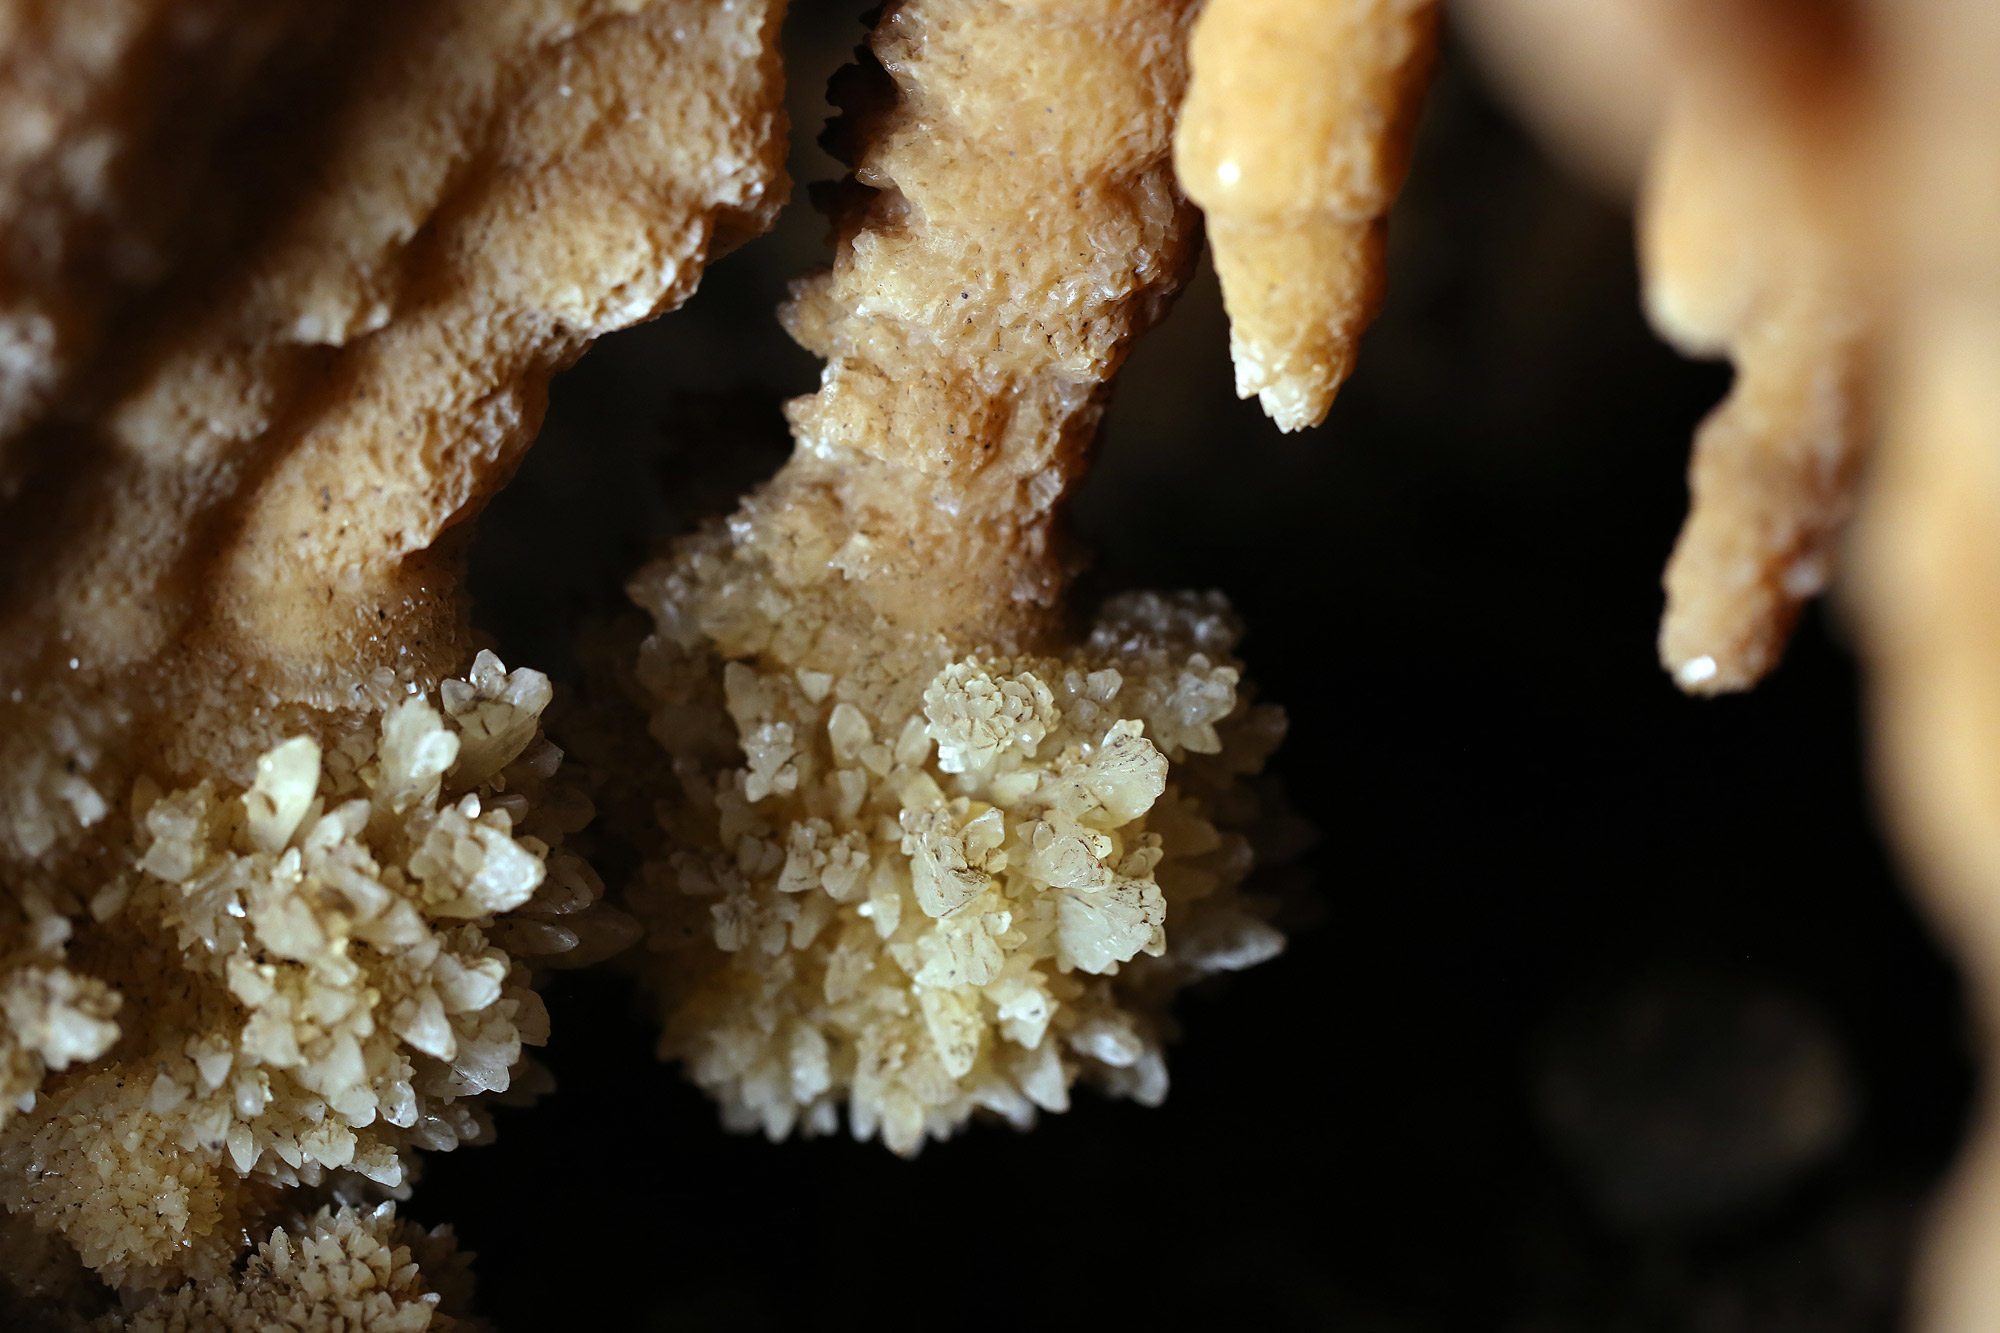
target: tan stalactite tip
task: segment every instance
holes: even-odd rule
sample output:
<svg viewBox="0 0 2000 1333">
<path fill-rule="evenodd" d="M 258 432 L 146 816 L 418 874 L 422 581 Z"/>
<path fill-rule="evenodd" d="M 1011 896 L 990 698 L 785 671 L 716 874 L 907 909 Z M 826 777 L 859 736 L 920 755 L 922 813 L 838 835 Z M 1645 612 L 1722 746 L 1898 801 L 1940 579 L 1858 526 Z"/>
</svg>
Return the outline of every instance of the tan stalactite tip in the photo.
<svg viewBox="0 0 2000 1333">
<path fill-rule="evenodd" d="M 1738 22 L 1717 11 L 1699 23 L 1684 15 L 1673 93 L 1642 195 L 1641 253 L 1647 311 L 1657 331 L 1690 355 L 1725 355 L 1736 364 L 1736 385 L 1697 432 L 1689 477 L 1692 508 L 1665 574 L 1667 603 L 1658 641 L 1662 663 L 1684 690 L 1707 695 L 1750 688 L 1775 666 L 1803 605 L 1828 585 L 1871 424 L 1870 375 L 1877 301 L 1862 244 L 1869 187 L 1856 163 L 1862 72 L 1821 20 L 1796 15 L 1785 24 Z"/>
<path fill-rule="evenodd" d="M 1177 136 L 1176 161 L 1183 188 L 1201 206 L 1227 309 L 1239 397 L 1257 396 L 1271 419 L 1288 432 L 1321 423 L 1354 362 L 1358 340 L 1378 311 L 1382 297 L 1385 217 L 1401 187 L 1436 41 L 1437 6 L 1424 0 L 1210 0 L 1197 23 L 1191 49 L 1192 77 Z"/>
</svg>

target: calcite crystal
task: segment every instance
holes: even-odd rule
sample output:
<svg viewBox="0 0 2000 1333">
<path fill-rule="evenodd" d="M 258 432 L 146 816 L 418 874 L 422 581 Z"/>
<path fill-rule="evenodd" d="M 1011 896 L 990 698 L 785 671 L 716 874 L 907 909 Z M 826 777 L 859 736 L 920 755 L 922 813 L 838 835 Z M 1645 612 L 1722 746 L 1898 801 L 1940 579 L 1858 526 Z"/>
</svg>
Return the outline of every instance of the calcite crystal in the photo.
<svg viewBox="0 0 2000 1333">
<path fill-rule="evenodd" d="M 116 1283 L 149 1287 L 184 1275 L 217 1278 L 290 1188 L 402 1187 L 410 1148 L 446 1149 L 489 1133 L 477 1095 L 506 1091 L 523 1068 L 523 1047 L 547 1040 L 547 1018 L 529 982 L 532 961 L 578 948 L 598 956 L 625 943 L 618 919 L 595 906 L 603 888 L 586 864 L 556 848 L 591 815 L 586 798 L 550 785 L 562 758 L 536 726 L 550 693 L 546 678 L 482 654 L 468 680 L 447 680 L 438 700 L 415 694 L 335 739 L 290 738 L 261 757 L 247 789 L 210 780 L 170 792 L 143 778 L 130 801 L 137 840 L 132 863 L 109 877 L 85 906 L 90 925 L 76 962 L 123 997 L 108 1057 L 46 1077 L 0 1128 L 0 1203 L 63 1235 L 85 1265 Z"/>
<path fill-rule="evenodd" d="M 398 1218 L 386 1203 L 365 1211 L 350 1207 L 322 1209 L 308 1218 L 277 1228 L 251 1252 L 239 1277 L 187 1283 L 143 1302 L 135 1312 L 107 1314 L 90 1325 L 90 1333 L 266 1333 L 274 1329 L 300 1333 L 467 1333 L 485 1326 L 466 1317 L 471 1282 L 447 1228 L 425 1232 Z"/>
<path fill-rule="evenodd" d="M 789 464 L 734 516 L 640 573 L 632 592 L 656 623 L 636 673 L 674 775 L 661 803 L 667 843 L 640 896 L 666 1028 L 661 1048 L 720 1098 L 729 1123 L 779 1136 L 838 1125 L 909 1154 L 982 1109 L 1023 1125 L 1040 1109 L 1061 1110 L 1078 1075 L 1148 1103 L 1165 1094 L 1166 999 L 1186 979 L 1268 958 L 1282 941 L 1239 890 L 1253 858 L 1242 832 L 1257 804 L 1243 784 L 1280 737 L 1281 719 L 1240 691 L 1233 621 L 1214 600 L 1138 596 L 1110 603 L 1081 643 L 1067 633 L 1059 599 L 1068 579 L 1053 520 L 1097 427 L 1104 386 L 1133 335 L 1155 319 L 1188 265 L 1192 227 L 1168 163 L 1190 6 L 1129 2 L 1077 14 L 1052 5 L 915 0 L 886 9 L 870 43 L 876 63 L 847 74 L 835 142 L 855 171 L 832 201 L 839 252 L 832 271 L 799 284 L 786 327 L 829 360 L 819 393 L 789 406 L 797 447 Z"/>
<path fill-rule="evenodd" d="M 653 724 L 681 781 L 664 815 L 674 852 L 649 866 L 640 910 L 651 926 L 666 1025 L 661 1048 L 721 1101 L 726 1124 L 770 1135 L 833 1132 L 844 1106 L 852 1133 L 909 1154 L 984 1110 L 1025 1128 L 1040 1110 L 1064 1111 L 1076 1077 L 1150 1105 L 1167 1093 L 1168 1000 L 1187 981 L 1267 960 L 1283 946 L 1259 902 L 1239 892 L 1254 860 L 1246 831 L 1259 806 L 1244 784 L 1283 735 L 1282 715 L 1241 696 L 1233 621 L 1216 599 L 1133 596 L 1108 605 L 1086 642 L 1065 656 L 954 656 L 944 636 L 907 640 L 872 663 L 839 664 L 819 651 L 840 627 L 812 624 L 812 600 L 728 579 L 731 551 L 713 536 L 646 574 L 634 592 L 666 629 L 648 642 L 638 673 L 656 703 Z"/>
</svg>

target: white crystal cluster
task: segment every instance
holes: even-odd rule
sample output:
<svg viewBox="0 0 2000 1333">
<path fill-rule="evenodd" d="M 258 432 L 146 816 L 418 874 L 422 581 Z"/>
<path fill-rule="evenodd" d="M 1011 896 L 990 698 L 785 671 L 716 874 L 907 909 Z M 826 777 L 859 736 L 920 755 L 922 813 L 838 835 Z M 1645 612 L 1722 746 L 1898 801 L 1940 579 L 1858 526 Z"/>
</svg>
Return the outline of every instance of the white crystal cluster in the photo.
<svg viewBox="0 0 2000 1333">
<path fill-rule="evenodd" d="M 1283 940 L 1239 889 L 1254 860 L 1240 827 L 1255 811 L 1242 777 L 1259 769 L 1284 730 L 1281 713 L 1240 697 L 1234 622 L 1218 598 L 1135 596 L 1112 602 L 1086 644 L 1064 657 L 966 655 L 937 640 L 883 644 L 841 669 L 829 662 L 810 607 L 767 585 L 747 603 L 732 590 L 662 565 L 634 585 L 661 629 L 643 649 L 639 676 L 654 702 L 653 732 L 671 754 L 678 790 L 661 806 L 670 853 L 649 864 L 637 902 L 648 921 L 666 1013 L 662 1049 L 721 1101 L 727 1123 L 773 1136 L 834 1131 L 844 1105 L 851 1131 L 907 1155 L 983 1110 L 1025 1127 L 1039 1110 L 1063 1111 L 1076 1077 L 1152 1105 L 1166 1094 L 1167 1000 L 1184 981 L 1274 956 Z M 735 745 L 721 744 L 710 719 L 725 708 Z"/>
<path fill-rule="evenodd" d="M 118 1038 L 119 995 L 99 979 L 80 975 L 65 966 L 66 946 L 73 929 L 70 919 L 58 912 L 46 894 L 30 888 L 14 903 L 0 896 L 0 914 L 14 919 L 0 925 L 0 938 L 17 945 L 0 957 L 0 1129 L 18 1112 L 30 1109 L 46 1074 L 104 1055 Z"/>
<path fill-rule="evenodd" d="M 11 728 L 0 733 L 0 770 L 9 776 L 9 798 L 0 808 L 0 850 L 26 862 L 42 856 L 55 844 L 64 829 L 90 829 L 110 812 L 105 796 L 85 775 L 99 767 L 105 752 L 106 719 L 85 699 L 72 696 L 33 707 L 18 707 Z"/>
<path fill-rule="evenodd" d="M 290 1227 L 279 1226 L 250 1256 L 241 1273 L 225 1279 L 193 1282 L 158 1296 L 132 1313 L 109 1314 L 91 1326 L 91 1333 L 377 1333 L 452 1333 L 473 1325 L 444 1311 L 461 1306 L 460 1292 L 469 1292 L 469 1276 L 447 1228 L 423 1233 L 384 1205 L 372 1209 L 328 1208 Z"/>
<path fill-rule="evenodd" d="M 592 870 L 558 844 L 591 818 L 587 798 L 551 784 L 563 756 L 538 732 L 549 681 L 482 652 L 466 680 L 445 681 L 436 700 L 413 694 L 356 727 L 288 739 L 263 755 L 244 789 L 210 779 L 171 792 L 142 777 L 131 799 L 132 864 L 112 870 L 87 906 L 100 979 L 64 981 L 62 971 L 17 967 L 0 986 L 11 1038 L 55 1070 L 0 1132 L 0 1202 L 63 1234 L 87 1266 L 118 1282 L 215 1272 L 239 1252 L 244 1233 L 287 1188 L 328 1184 L 345 1171 L 392 1191 L 404 1186 L 408 1148 L 446 1149 L 488 1133 L 474 1095 L 506 1091 L 523 1071 L 523 1047 L 545 1041 L 548 1020 L 528 974 L 537 956 L 601 953 L 617 922 L 595 906 L 602 889 Z M 113 987 L 123 998 L 116 1029 L 109 1021 Z"/>
</svg>

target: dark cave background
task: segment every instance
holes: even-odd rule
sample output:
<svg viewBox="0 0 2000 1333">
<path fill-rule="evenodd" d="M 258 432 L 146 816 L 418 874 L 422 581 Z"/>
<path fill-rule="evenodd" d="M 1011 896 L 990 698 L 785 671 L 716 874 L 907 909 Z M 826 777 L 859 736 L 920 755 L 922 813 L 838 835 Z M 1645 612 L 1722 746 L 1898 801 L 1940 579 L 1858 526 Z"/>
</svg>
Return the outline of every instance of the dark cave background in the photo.
<svg viewBox="0 0 2000 1333">
<path fill-rule="evenodd" d="M 653 1028 L 616 974 L 559 974 L 548 989 L 557 1091 L 531 1112 L 501 1110 L 496 1144 L 427 1160 L 413 1215 L 452 1223 L 478 1257 L 481 1309 L 504 1330 L 1191 1321 L 1339 1330 L 1815 1330 L 1893 1328 L 1926 1198 L 1954 1150 L 1972 1086 L 1956 980 L 1900 890 L 1870 813 L 1855 668 L 1833 607 L 1810 611 L 1782 668 L 1751 697 L 1683 699 L 1654 664 L 1659 573 L 1684 510 L 1689 431 L 1728 386 L 1727 368 L 1683 362 L 1649 335 L 1639 313 L 1629 217 L 1558 174 L 1452 48 L 1433 92 L 1410 185 L 1393 218 L 1389 302 L 1325 428 L 1287 438 L 1232 394 L 1220 297 L 1208 268 L 1128 362 L 1075 524 L 1097 554 L 1087 587 L 1220 587 L 1244 616 L 1253 680 L 1292 717 L 1276 770 L 1320 837 L 1308 860 L 1314 916 L 1281 959 L 1185 996 L 1169 1102 L 1155 1111 L 1090 1096 L 1026 1135 L 983 1125 L 908 1162 L 846 1139 L 775 1144 L 723 1134 L 706 1099 L 652 1056 Z M 789 20 L 796 194 L 777 231 L 718 263 L 684 311 L 605 341 L 555 383 L 541 443 L 483 521 L 473 559 L 476 616 L 507 658 L 572 678 L 575 623 L 606 610 L 652 543 L 729 500 L 784 457 L 781 398 L 812 390 L 818 367 L 771 319 L 786 282 L 826 253 L 803 184 L 836 170 L 810 143 L 826 110 L 818 92 L 863 31 L 845 5 L 800 5 Z"/>
</svg>

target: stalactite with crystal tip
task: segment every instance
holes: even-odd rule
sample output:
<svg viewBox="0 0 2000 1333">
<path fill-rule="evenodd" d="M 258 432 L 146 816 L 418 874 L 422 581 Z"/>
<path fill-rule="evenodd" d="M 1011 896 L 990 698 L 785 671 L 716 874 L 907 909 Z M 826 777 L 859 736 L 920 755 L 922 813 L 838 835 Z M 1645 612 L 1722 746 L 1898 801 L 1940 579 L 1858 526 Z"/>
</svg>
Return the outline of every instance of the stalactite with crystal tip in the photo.
<svg viewBox="0 0 2000 1333">
<path fill-rule="evenodd" d="M 641 572 L 631 590 L 656 623 L 636 671 L 674 777 L 661 799 L 664 839 L 639 895 L 665 1027 L 661 1048 L 722 1102 L 727 1122 L 774 1136 L 847 1127 L 907 1154 L 982 1111 L 1020 1125 L 1065 1105 L 1077 1076 L 1150 1104 L 1166 1093 L 1167 999 L 1186 980 L 1268 959 L 1282 942 L 1241 887 L 1253 863 L 1254 774 L 1283 731 L 1277 710 L 1251 706 L 1233 651 L 1236 623 L 1215 597 L 1138 595 L 1111 601 L 1080 641 L 1066 630 L 1058 503 L 1083 466 L 1111 378 L 1134 336 L 1158 318 L 1189 265 L 1195 228 L 1168 161 L 1191 5 L 1126 2 L 1078 13 L 1038 4 L 915 0 L 886 9 L 869 43 L 875 63 L 843 74 L 835 142 L 855 172 L 834 196 L 835 266 L 798 284 L 783 319 L 798 340 L 828 359 L 819 393 L 789 405 L 796 453 L 739 511 Z"/>
</svg>

